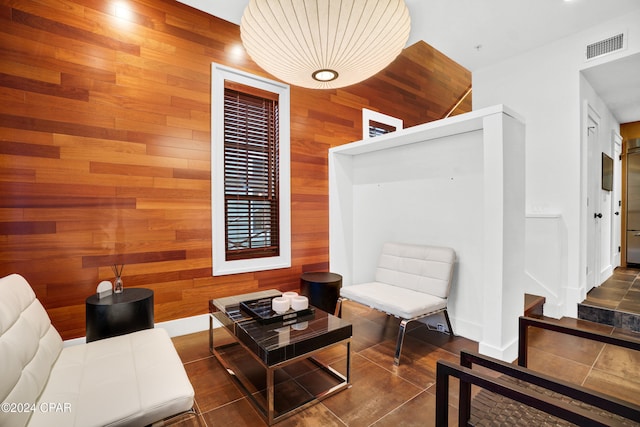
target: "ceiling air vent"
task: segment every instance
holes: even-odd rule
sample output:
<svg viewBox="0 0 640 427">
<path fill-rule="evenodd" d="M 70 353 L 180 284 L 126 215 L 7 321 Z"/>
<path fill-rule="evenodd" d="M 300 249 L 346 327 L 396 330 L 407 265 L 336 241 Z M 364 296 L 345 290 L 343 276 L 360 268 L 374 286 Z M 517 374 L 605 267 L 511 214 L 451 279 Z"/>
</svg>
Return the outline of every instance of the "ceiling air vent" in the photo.
<svg viewBox="0 0 640 427">
<path fill-rule="evenodd" d="M 625 47 L 625 43 L 624 33 L 619 34 L 600 41 L 587 45 L 586 50 L 586 59 L 588 60 L 610 53 L 623 49 Z"/>
</svg>

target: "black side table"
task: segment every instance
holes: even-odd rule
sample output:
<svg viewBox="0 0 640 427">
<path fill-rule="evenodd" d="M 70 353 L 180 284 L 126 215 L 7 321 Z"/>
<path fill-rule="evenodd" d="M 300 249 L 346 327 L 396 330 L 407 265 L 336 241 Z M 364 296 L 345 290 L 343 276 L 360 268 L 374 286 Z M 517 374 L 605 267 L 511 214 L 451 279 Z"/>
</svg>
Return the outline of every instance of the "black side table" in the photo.
<svg viewBox="0 0 640 427">
<path fill-rule="evenodd" d="M 336 307 L 337 301 L 340 295 L 340 289 L 342 285 L 342 276 L 338 274 L 329 272 L 306 272 L 301 275 L 301 294 L 307 296 L 310 304 L 320 309 L 329 313 L 334 314 Z"/>
<path fill-rule="evenodd" d="M 86 299 L 86 341 L 89 342 L 146 329 L 154 328 L 154 297 L 153 290 L 141 288 L 125 288 L 122 293 L 110 295 L 101 299 L 95 294 Z"/>
</svg>

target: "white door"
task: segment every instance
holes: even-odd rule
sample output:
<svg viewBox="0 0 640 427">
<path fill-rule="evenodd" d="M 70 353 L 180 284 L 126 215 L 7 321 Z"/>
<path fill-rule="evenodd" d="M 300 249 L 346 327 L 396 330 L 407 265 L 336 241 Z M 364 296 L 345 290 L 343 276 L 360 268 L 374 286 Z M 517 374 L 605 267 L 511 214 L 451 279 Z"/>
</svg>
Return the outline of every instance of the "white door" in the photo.
<svg viewBox="0 0 640 427">
<path fill-rule="evenodd" d="M 614 170 L 613 181 L 613 204 L 612 209 L 613 213 L 612 234 L 612 267 L 615 268 L 621 265 L 621 240 L 622 234 L 621 209 L 622 187 L 622 163 L 621 159 L 622 147 L 622 137 L 614 132 L 613 137 Z"/>
<path fill-rule="evenodd" d="M 598 124 L 590 113 L 587 122 L 587 170 L 588 188 L 587 211 L 587 260 L 586 283 L 586 292 L 588 292 L 594 287 L 601 283 L 596 283 L 600 278 L 600 264 L 601 248 L 600 244 L 601 238 L 601 222 L 602 214 L 600 210 L 600 197 L 601 193 L 600 180 L 600 169 L 601 156 L 598 144 Z"/>
<path fill-rule="evenodd" d="M 600 228 L 600 240 L 597 242 L 600 256 L 596 261 L 599 268 L 599 273 L 596 285 L 599 285 L 608 279 L 612 273 L 613 269 L 612 265 L 613 257 L 612 247 L 613 237 L 613 203 L 614 195 L 613 191 L 605 190 L 602 182 L 600 182 L 600 188 L 599 192 L 600 198 L 600 202 L 597 214 L 597 220 L 598 224 L 595 226 Z M 597 173 L 603 181 L 604 179 L 604 174 L 600 168 Z M 605 153 L 601 153 L 601 168 L 603 168 L 604 156 Z M 611 188 L 613 188 L 613 179 L 611 179 Z M 607 159 L 612 157 L 607 153 Z"/>
</svg>

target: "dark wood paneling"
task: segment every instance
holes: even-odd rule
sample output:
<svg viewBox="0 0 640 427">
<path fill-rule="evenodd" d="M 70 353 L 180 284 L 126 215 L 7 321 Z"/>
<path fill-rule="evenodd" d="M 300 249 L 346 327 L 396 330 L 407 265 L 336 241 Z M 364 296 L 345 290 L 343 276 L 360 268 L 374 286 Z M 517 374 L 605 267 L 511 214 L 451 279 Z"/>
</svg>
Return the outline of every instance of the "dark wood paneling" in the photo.
<svg viewBox="0 0 640 427">
<path fill-rule="evenodd" d="M 139 264 L 155 262 L 178 260 L 186 260 L 186 250 L 175 250 L 173 251 L 154 252 L 134 253 L 128 253 L 108 255 L 86 256 L 82 258 L 82 264 L 83 268 L 98 267 L 108 265 L 110 266 L 116 264 Z"/>
<path fill-rule="evenodd" d="M 17 235 L 52 234 L 56 234 L 56 222 L 52 221 L 33 221 L 27 222 L 21 221 L 23 222 L 0 222 L 0 235 Z"/>
<path fill-rule="evenodd" d="M 362 138 L 362 107 L 404 119 L 406 127 L 441 118 L 452 108 L 472 82 L 470 73 L 422 41 L 406 49 L 389 67 L 367 81 L 344 89 L 322 91 L 291 87 L 292 268 L 220 277 L 211 277 L 210 80 L 211 61 L 269 77 L 245 55 L 234 50 L 241 44 L 238 26 L 170 0 L 134 0 L 127 2 L 132 12 L 128 19 L 116 18 L 113 2 L 105 0 L 15 1 L 0 0 L 0 275 L 16 272 L 27 277 L 65 340 L 84 335 L 84 301 L 100 280 L 113 280 L 110 264 L 125 261 L 124 285 L 153 288 L 156 293 L 156 322 L 206 313 L 209 298 L 275 287 L 285 290 L 297 289 L 301 272 L 328 269 L 328 208 L 327 149 Z M 471 110 L 470 96 L 455 113 Z"/>
<path fill-rule="evenodd" d="M 40 157 L 59 159 L 60 157 L 60 151 L 59 147 L 50 146 L 35 144 L 31 144 L 8 141 L 2 141 L 0 148 L 0 154 Z"/>
</svg>

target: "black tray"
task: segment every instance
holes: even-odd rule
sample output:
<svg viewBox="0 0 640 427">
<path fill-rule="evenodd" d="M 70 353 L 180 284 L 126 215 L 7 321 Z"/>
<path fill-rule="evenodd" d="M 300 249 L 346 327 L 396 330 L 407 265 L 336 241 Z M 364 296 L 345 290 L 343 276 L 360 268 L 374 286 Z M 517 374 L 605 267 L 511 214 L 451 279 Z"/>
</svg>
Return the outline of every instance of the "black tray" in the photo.
<svg viewBox="0 0 640 427">
<path fill-rule="evenodd" d="M 246 312 L 259 322 L 263 324 L 268 324 L 278 322 L 285 322 L 289 324 L 295 323 L 298 319 L 302 320 L 315 312 L 314 308 L 310 306 L 306 309 L 295 311 L 297 310 L 290 309 L 281 315 L 272 310 L 272 301 L 273 297 L 268 297 L 259 299 L 241 302 L 239 307 Z"/>
</svg>

